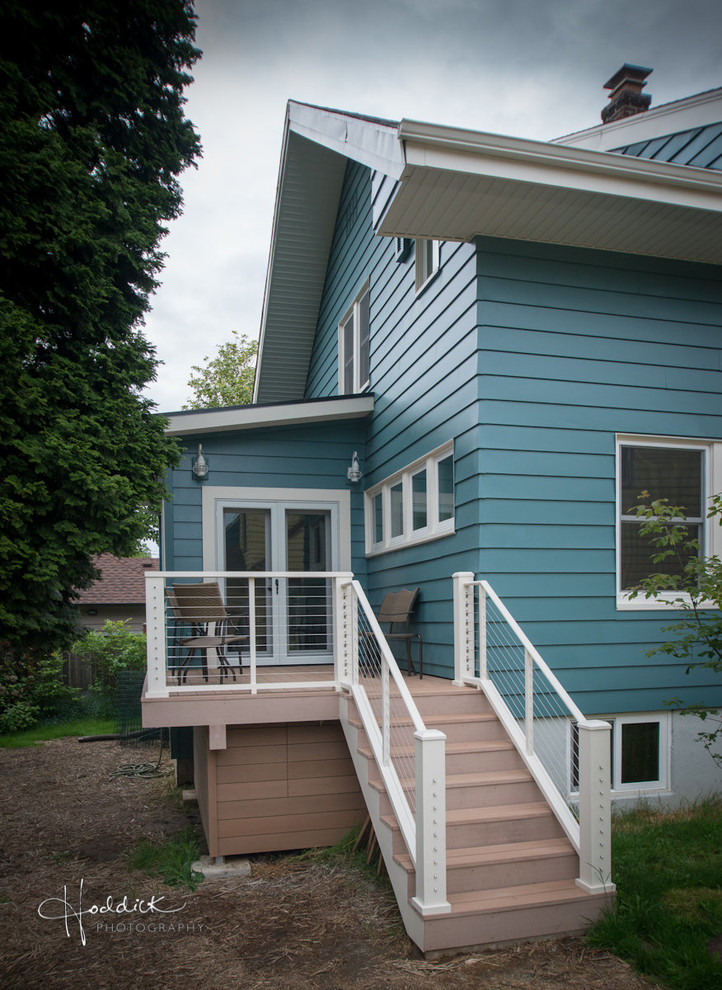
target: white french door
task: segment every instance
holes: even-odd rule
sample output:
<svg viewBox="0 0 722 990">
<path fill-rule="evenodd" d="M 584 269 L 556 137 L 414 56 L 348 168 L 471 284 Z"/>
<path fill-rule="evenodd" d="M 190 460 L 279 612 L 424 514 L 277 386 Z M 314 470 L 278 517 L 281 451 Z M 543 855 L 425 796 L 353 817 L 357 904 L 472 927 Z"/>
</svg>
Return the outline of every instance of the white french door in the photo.
<svg viewBox="0 0 722 990">
<path fill-rule="evenodd" d="M 297 572 L 295 577 L 266 577 L 255 580 L 254 610 L 257 657 L 260 664 L 299 664 L 331 662 L 333 656 L 332 581 L 317 574 L 338 569 L 339 504 L 333 501 L 323 502 L 301 500 L 271 501 L 244 498 L 234 499 L 217 499 L 215 507 L 216 565 L 219 570 L 245 572 Z M 239 620 L 247 622 L 251 603 L 248 579 L 226 578 L 225 593 L 231 614 L 235 610 Z"/>
</svg>

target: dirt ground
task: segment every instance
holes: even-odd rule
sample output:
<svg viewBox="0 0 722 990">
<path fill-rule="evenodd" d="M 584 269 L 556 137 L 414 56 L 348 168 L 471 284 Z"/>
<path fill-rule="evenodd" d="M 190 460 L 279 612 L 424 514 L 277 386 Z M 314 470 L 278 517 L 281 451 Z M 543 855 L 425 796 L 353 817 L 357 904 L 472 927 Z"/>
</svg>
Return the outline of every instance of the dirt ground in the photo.
<svg viewBox="0 0 722 990">
<path fill-rule="evenodd" d="M 647 990 L 654 985 L 637 977 L 625 963 L 610 955 L 589 949 L 578 937 L 532 943 L 435 962 L 426 961 L 404 933 L 390 889 L 362 871 L 279 856 L 252 857 L 252 874 L 246 878 L 205 880 L 195 892 L 169 886 L 128 869 L 127 853 L 141 838 L 174 834 L 195 817 L 172 792 L 171 778 L 147 779 L 109 776 L 121 764 L 155 760 L 155 751 L 122 748 L 113 742 L 82 744 L 67 738 L 20 750 L 0 749 L 0 983 L 2 990 L 103 990 L 120 986 L 127 990 L 179 990 L 201 987 L 205 990 L 277 990 L 508 990 L 574 988 L 578 990 Z"/>
</svg>

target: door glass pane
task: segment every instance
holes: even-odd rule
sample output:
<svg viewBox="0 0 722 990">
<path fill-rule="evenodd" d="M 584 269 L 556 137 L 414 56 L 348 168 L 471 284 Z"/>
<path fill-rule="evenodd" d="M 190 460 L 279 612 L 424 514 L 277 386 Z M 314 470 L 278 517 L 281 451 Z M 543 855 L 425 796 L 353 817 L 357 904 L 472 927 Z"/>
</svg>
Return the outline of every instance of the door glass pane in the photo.
<svg viewBox="0 0 722 990">
<path fill-rule="evenodd" d="M 330 648 L 330 579 L 314 576 L 310 577 L 293 577 L 288 579 L 287 611 L 289 652 L 327 652 Z M 326 572 L 330 570 L 330 513 L 326 511 L 304 511 L 286 510 L 286 567 L 288 571 Z"/>
<path fill-rule="evenodd" d="M 402 483 L 400 482 L 390 488 L 391 509 L 391 538 L 403 535 L 403 494 Z"/>
<path fill-rule="evenodd" d="M 412 476 L 412 494 L 413 530 L 424 529 L 427 525 L 427 473 L 425 469 Z"/>
<path fill-rule="evenodd" d="M 438 476 L 438 495 L 439 517 L 440 522 L 453 518 L 454 510 L 453 467 L 453 456 L 448 456 L 438 462 L 437 468 Z"/>
<path fill-rule="evenodd" d="M 659 721 L 621 724 L 622 739 L 621 754 L 621 783 L 649 782 L 660 780 L 659 763 L 659 742 L 660 726 Z"/>
<path fill-rule="evenodd" d="M 223 512 L 224 536 L 225 570 L 242 572 L 270 570 L 270 513 L 269 509 L 225 508 Z M 254 593 L 255 601 L 256 649 L 260 652 L 269 652 L 272 647 L 272 634 L 270 581 L 256 579 Z M 226 605 L 232 621 L 241 634 L 247 634 L 249 629 L 249 598 L 250 592 L 248 579 L 231 577 L 225 580 Z"/>
</svg>

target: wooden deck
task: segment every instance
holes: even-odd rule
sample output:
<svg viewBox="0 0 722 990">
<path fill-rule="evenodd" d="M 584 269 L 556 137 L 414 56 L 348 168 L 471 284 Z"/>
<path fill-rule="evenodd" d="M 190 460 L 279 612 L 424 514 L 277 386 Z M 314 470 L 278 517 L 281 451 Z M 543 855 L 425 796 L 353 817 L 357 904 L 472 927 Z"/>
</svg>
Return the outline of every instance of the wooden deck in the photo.
<svg viewBox="0 0 722 990">
<path fill-rule="evenodd" d="M 235 681 L 227 674 L 222 679 L 218 670 L 209 669 L 207 682 L 199 668 L 189 669 L 184 684 L 169 684 L 169 696 L 165 698 L 142 697 L 143 727 L 218 726 L 332 720 L 339 719 L 338 694 L 333 682 L 334 665 L 319 665 L 259 667 L 257 673 L 257 693 L 252 693 L 250 675 L 246 667 L 241 674 L 235 669 Z"/>
</svg>

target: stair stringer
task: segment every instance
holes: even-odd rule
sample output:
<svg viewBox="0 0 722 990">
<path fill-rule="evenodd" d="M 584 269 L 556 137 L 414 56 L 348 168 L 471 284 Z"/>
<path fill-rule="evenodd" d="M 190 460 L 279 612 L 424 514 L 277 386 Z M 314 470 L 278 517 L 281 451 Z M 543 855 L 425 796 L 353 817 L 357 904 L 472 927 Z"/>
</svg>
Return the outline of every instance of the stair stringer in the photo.
<svg viewBox="0 0 722 990">
<path fill-rule="evenodd" d="M 410 903 L 409 894 L 409 873 L 394 859 L 393 831 L 387 822 L 396 820 L 394 814 L 384 806 L 388 803 L 383 790 L 369 782 L 369 769 L 372 763 L 359 751 L 362 745 L 370 746 L 363 727 L 353 723 L 360 722 L 353 699 L 347 694 L 341 694 L 339 700 L 339 716 L 350 754 L 367 808 L 407 934 L 423 952 L 424 945 L 424 920 Z"/>
</svg>

